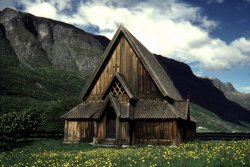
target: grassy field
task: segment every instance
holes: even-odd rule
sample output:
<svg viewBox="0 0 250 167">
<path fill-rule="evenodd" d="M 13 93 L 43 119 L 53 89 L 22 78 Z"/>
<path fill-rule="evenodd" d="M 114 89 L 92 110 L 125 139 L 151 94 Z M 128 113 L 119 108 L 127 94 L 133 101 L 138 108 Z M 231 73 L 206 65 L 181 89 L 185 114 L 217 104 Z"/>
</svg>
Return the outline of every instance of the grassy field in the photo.
<svg viewBox="0 0 250 167">
<path fill-rule="evenodd" d="M 205 166 L 227 166 L 231 167 L 242 166 L 250 166 L 250 141 L 222 141 L 200 142 L 189 143 L 171 147 L 165 146 L 133 146 L 125 148 L 108 148 L 94 147 L 86 143 L 76 144 L 65 144 L 60 140 L 37 140 L 21 148 L 14 149 L 13 151 L 0 153 L 0 163 L 2 167 L 7 166 L 126 166 L 172 166 L 179 167 L 188 166 L 192 167 Z"/>
</svg>

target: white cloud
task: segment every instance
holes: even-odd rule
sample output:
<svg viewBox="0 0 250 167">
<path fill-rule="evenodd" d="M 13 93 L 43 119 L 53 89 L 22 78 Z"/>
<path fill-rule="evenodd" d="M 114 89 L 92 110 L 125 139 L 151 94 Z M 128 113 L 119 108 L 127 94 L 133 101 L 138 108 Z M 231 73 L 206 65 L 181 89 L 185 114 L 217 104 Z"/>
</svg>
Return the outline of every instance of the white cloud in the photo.
<svg viewBox="0 0 250 167">
<path fill-rule="evenodd" d="M 71 8 L 71 0 L 50 0 L 49 2 L 55 6 L 57 7 L 57 9 L 61 11 L 62 10 L 69 8 Z"/>
<path fill-rule="evenodd" d="M 77 13 L 83 17 L 85 23 L 95 25 L 100 28 L 100 34 L 104 35 L 111 38 L 117 28 L 117 24 L 122 23 L 152 52 L 160 54 L 187 62 L 198 61 L 200 66 L 204 68 L 216 70 L 221 69 L 228 69 L 233 66 L 250 62 L 250 57 L 248 53 L 249 44 L 250 40 L 243 38 L 237 39 L 230 44 L 227 44 L 223 41 L 217 38 L 213 38 L 209 36 L 209 31 L 217 27 L 217 22 L 210 20 L 205 16 L 200 15 L 200 8 L 190 6 L 184 3 L 180 3 L 176 1 L 166 2 L 162 2 L 159 7 L 157 3 L 153 5 L 151 1 L 145 1 L 133 6 L 133 7 L 105 5 L 99 1 L 95 1 L 85 4 L 81 4 Z"/>
<path fill-rule="evenodd" d="M 206 17 L 203 17 L 201 20 L 201 27 L 208 31 L 212 31 L 214 29 L 218 26 L 218 22 L 210 20 Z"/>
<path fill-rule="evenodd" d="M 57 11 L 56 7 L 51 4 L 47 2 L 43 2 L 41 3 L 37 3 L 39 4 L 34 3 L 30 4 L 27 9 L 26 12 L 34 14 L 34 15 L 48 18 L 57 19 Z"/>
<path fill-rule="evenodd" d="M 250 39 L 247 39 L 243 37 L 235 40 L 231 43 L 232 47 L 234 47 L 241 51 L 242 52 L 246 54 L 250 55 Z"/>
<path fill-rule="evenodd" d="M 87 27 L 90 25 L 97 26 L 100 30 L 99 34 L 112 38 L 119 24 L 123 23 L 128 30 L 152 52 L 187 62 L 197 62 L 196 66 L 214 70 L 223 69 L 228 69 L 234 66 L 243 64 L 250 63 L 250 39 L 242 37 L 228 44 L 218 38 L 211 37 L 209 33 L 217 27 L 219 23 L 201 14 L 201 9 L 177 0 L 171 0 L 167 1 L 155 0 L 139 1 L 136 3 L 132 0 L 123 1 L 107 0 L 102 0 L 82 1 L 78 5 L 77 11 L 71 15 L 66 15 L 61 11 L 71 8 L 69 0 L 64 1 L 58 0 L 44 1 L 46 0 L 36 0 L 36 4 L 31 0 L 25 0 L 21 2 L 25 5 L 26 11 L 36 15 L 55 19 L 83 27 Z M 215 0 L 220 4 L 224 0 Z"/>
<path fill-rule="evenodd" d="M 250 86 L 245 86 L 247 87 L 240 87 L 237 89 L 241 92 L 248 93 L 250 93 Z"/>
<path fill-rule="evenodd" d="M 248 63 L 250 62 L 250 58 L 249 54 L 245 54 L 248 49 L 249 48 L 244 48 L 240 47 L 239 49 L 240 42 L 241 43 L 238 39 L 234 41 L 230 44 L 229 45 L 227 44 L 223 41 L 219 39 L 215 39 L 209 38 L 209 41 L 208 41 L 203 45 L 199 47 L 195 47 L 189 48 L 191 50 L 187 51 L 190 55 L 190 57 L 194 57 L 196 60 L 200 61 L 201 66 L 207 69 L 212 69 L 216 70 L 219 69 L 228 69 L 232 67 L 233 66 L 238 65 L 236 66 L 243 65 L 244 63 Z"/>
</svg>

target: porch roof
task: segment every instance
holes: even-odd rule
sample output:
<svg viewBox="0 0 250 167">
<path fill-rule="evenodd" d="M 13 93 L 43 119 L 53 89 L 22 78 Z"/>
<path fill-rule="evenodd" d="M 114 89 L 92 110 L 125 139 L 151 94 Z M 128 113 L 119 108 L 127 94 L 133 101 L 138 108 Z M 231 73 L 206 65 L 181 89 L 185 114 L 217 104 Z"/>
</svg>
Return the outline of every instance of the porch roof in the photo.
<svg viewBox="0 0 250 167">
<path fill-rule="evenodd" d="M 157 99 L 142 99 L 138 100 L 134 106 L 127 104 L 122 104 L 114 97 L 109 95 L 102 101 L 98 102 L 94 102 L 82 103 L 68 112 L 61 117 L 67 119 L 100 119 L 100 118 L 109 103 L 114 109 L 119 118 L 124 119 L 175 119 L 179 118 L 179 119 L 195 121 L 195 119 L 191 117 L 189 119 L 188 106 L 187 101 L 182 101 L 176 102 L 172 105 L 165 101 Z"/>
</svg>

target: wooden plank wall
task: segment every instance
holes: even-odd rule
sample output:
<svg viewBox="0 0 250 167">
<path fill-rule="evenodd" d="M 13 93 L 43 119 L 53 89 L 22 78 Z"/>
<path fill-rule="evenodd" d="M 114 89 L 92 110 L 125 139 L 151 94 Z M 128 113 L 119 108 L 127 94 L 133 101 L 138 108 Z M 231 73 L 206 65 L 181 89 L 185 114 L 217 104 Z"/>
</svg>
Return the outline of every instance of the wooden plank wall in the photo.
<svg viewBox="0 0 250 167">
<path fill-rule="evenodd" d="M 106 87 L 111 78 L 116 71 L 121 73 L 127 81 L 129 85 L 135 92 L 140 98 L 147 98 L 153 96 L 159 97 L 161 96 L 160 92 L 146 70 L 138 59 L 135 53 L 128 43 L 124 37 L 122 37 L 116 45 L 116 47 L 111 54 L 109 60 L 105 65 L 98 77 L 99 77 L 95 82 L 95 83 L 92 89 L 88 98 L 86 99 L 90 100 L 94 100 L 94 99 L 98 100 L 103 91 Z M 115 65 L 119 66 L 119 67 L 115 69 L 114 67 Z"/>
<path fill-rule="evenodd" d="M 75 121 L 65 121 L 65 133 L 64 131 L 65 136 L 64 141 L 67 142 L 78 142 L 80 140 L 80 136 L 79 131 L 77 127 L 77 123 L 79 122 Z"/>
<path fill-rule="evenodd" d="M 140 120 L 135 122 L 134 140 L 134 144 L 140 144 L 138 143 L 148 144 L 170 144 L 175 143 L 177 135 L 176 137 L 176 133 L 177 127 L 176 121 L 172 120 L 167 121 L 147 120 Z"/>
<path fill-rule="evenodd" d="M 94 121 L 82 121 L 78 123 L 78 125 L 80 132 L 80 140 L 92 141 L 92 140 L 94 136 Z"/>
<path fill-rule="evenodd" d="M 120 128 L 119 132 L 119 136 L 118 134 L 119 138 L 117 139 L 121 139 L 126 141 L 126 143 L 129 143 L 130 141 L 130 135 L 129 137 L 130 133 L 129 122 L 127 121 L 121 121 L 120 124 L 119 130 Z"/>
<path fill-rule="evenodd" d="M 181 141 L 179 142 L 191 141 L 195 139 L 196 129 L 196 123 L 194 122 L 182 120 L 178 120 L 178 136 L 179 134 Z"/>
<path fill-rule="evenodd" d="M 65 136 L 64 141 L 67 142 L 78 142 L 83 140 L 86 141 L 92 141 L 92 140 L 94 136 L 94 122 L 92 121 L 74 121 L 69 120 L 65 121 L 65 128 L 64 132 Z"/>
<path fill-rule="evenodd" d="M 98 121 L 97 123 L 98 125 L 97 129 L 98 128 L 97 132 L 97 136 L 98 140 L 103 139 L 105 139 L 106 135 L 106 112 L 104 116 L 101 120 L 102 121 Z"/>
</svg>

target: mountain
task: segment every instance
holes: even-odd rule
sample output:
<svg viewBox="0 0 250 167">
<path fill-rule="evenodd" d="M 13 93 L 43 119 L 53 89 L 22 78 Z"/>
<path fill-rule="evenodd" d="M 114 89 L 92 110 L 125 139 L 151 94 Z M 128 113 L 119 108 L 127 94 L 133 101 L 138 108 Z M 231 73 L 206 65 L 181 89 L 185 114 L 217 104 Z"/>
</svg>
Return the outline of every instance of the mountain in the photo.
<svg viewBox="0 0 250 167">
<path fill-rule="evenodd" d="M 231 83 L 224 83 L 218 79 L 216 78 L 207 78 L 210 79 L 214 86 L 216 87 L 223 92 L 227 99 L 228 99 L 234 102 L 239 104 L 243 107 L 244 107 L 249 110 L 250 110 L 250 93 L 242 93 L 236 90 Z"/>
<path fill-rule="evenodd" d="M 34 16 L 27 13 L 22 13 L 8 8 L 0 12 L 0 27 L 3 38 L 9 42 L 19 60 L 19 63 L 23 66 L 32 68 L 36 66 L 53 66 L 57 68 L 69 71 L 78 71 L 90 74 L 95 68 L 99 61 L 99 59 L 107 45 L 109 41 L 106 37 L 93 35 L 66 23 L 61 22 Z"/>
<path fill-rule="evenodd" d="M 42 130 L 62 130 L 62 122 L 59 118 L 60 115 L 72 108 L 80 101 L 80 94 L 84 84 L 99 62 L 101 56 L 109 41 L 106 37 L 93 35 L 66 23 L 61 22 L 39 17 L 9 9 L 0 11 L 0 104 L 0 115 L 7 112 L 16 111 L 20 112 L 30 110 L 40 113 L 45 121 Z M 198 77 L 193 74 L 191 68 L 186 64 L 159 55 L 155 55 L 157 59 L 168 74 L 179 91 L 184 98 L 190 98 L 191 102 L 190 111 L 198 121 L 197 126 L 197 131 L 250 131 L 250 112 L 247 108 L 250 102 L 245 98 L 240 98 L 244 96 L 239 92 L 237 97 L 238 101 L 230 99 L 229 92 L 234 92 L 232 87 L 214 86 L 215 84 L 212 79 Z"/>
<path fill-rule="evenodd" d="M 241 125 L 248 125 L 250 122 L 250 110 L 242 106 L 236 102 L 231 100 L 227 98 L 223 92 L 215 86 L 213 81 L 211 79 L 198 77 L 192 73 L 191 68 L 187 64 L 171 59 L 166 58 L 156 54 L 156 57 L 164 69 L 170 76 L 172 80 L 176 87 L 184 98 L 189 98 L 191 102 L 192 102 L 212 112 L 218 116 L 222 119 L 226 121 Z M 243 103 L 249 104 L 250 101 L 246 101 Z"/>
</svg>

